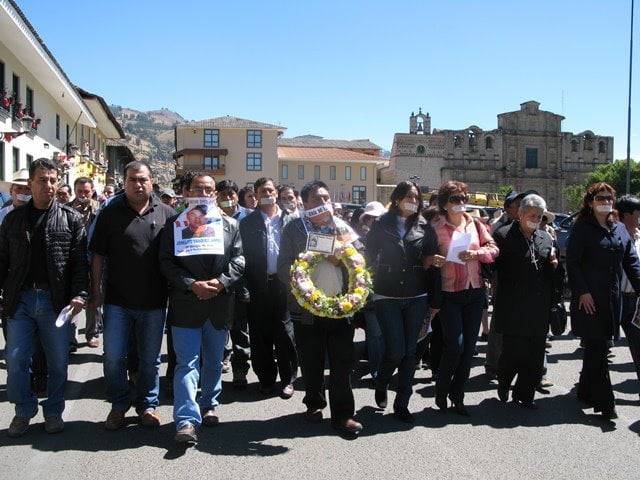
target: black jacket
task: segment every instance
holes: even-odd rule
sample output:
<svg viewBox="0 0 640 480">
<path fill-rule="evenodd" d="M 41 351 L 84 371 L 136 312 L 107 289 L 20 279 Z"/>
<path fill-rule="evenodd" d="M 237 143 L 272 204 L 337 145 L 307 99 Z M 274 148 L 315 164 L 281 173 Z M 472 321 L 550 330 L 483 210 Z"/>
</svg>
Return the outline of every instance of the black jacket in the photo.
<svg viewBox="0 0 640 480">
<path fill-rule="evenodd" d="M 373 279 L 374 293 L 392 297 L 412 297 L 424 294 L 427 290 L 427 274 L 423 266 L 422 260 L 424 256 L 434 255 L 438 252 L 437 239 L 435 231 L 420 214 L 411 229 L 401 238 L 397 229 L 397 217 L 393 212 L 388 212 L 381 217 L 379 221 L 375 222 L 366 239 L 366 253 L 367 265 L 373 273 Z"/>
<path fill-rule="evenodd" d="M 174 216 L 168 219 L 161 234 L 159 254 L 160 268 L 169 284 L 169 296 L 168 321 L 170 325 L 187 328 L 200 328 L 208 318 L 217 330 L 229 330 L 232 323 L 235 288 L 244 271 L 244 256 L 237 221 L 223 215 L 224 255 L 196 255 L 175 257 L 174 252 L 174 230 L 173 223 L 178 216 Z M 226 288 L 211 300 L 199 300 L 191 290 L 191 284 L 197 281 L 215 279 L 220 281 Z"/>
<path fill-rule="evenodd" d="M 267 291 L 267 283 L 268 279 L 267 270 L 267 234 L 264 221 L 259 207 L 240 221 L 240 233 L 242 240 L 246 264 L 245 275 L 247 287 L 250 293 Z M 283 210 L 280 215 L 281 221 L 281 242 L 284 235 L 285 228 L 290 221 L 299 217 L 297 213 L 289 213 Z"/>
<path fill-rule="evenodd" d="M 576 219 L 567 242 L 566 264 L 570 287 L 572 292 L 570 313 L 572 330 L 578 337 L 607 339 L 618 338 L 621 319 L 621 281 L 623 268 L 636 293 L 640 295 L 640 263 L 631 237 L 622 223 L 615 222 L 610 231 L 602 228 L 592 214 Z M 591 293 L 595 303 L 595 314 L 589 315 L 579 308 L 579 297 L 585 293 Z"/>
<path fill-rule="evenodd" d="M 562 273 L 552 266 L 550 259 L 554 243 L 552 237 L 546 232 L 537 229 L 533 234 L 533 246 L 536 255 L 538 268 L 532 263 L 530 247 L 520 228 L 520 221 L 515 221 L 494 231 L 494 239 L 499 248 L 500 253 L 494 264 L 498 279 L 494 307 L 494 314 L 497 332 L 508 335 L 529 337 L 536 336 L 543 337 L 548 333 L 550 312 L 553 303 L 556 299 L 557 277 Z"/>
<path fill-rule="evenodd" d="M 45 235 L 47 270 L 54 309 L 58 314 L 75 297 L 87 298 L 88 280 L 87 240 L 82 218 L 76 211 L 69 207 L 58 203 L 54 200 L 46 218 Z M 18 305 L 22 288 L 29 270 L 31 257 L 29 229 L 29 214 L 34 202 L 30 201 L 25 205 L 18 207 L 7 214 L 0 228 L 0 285 L 3 291 L 4 314 L 10 317 L 14 315 Z"/>
</svg>

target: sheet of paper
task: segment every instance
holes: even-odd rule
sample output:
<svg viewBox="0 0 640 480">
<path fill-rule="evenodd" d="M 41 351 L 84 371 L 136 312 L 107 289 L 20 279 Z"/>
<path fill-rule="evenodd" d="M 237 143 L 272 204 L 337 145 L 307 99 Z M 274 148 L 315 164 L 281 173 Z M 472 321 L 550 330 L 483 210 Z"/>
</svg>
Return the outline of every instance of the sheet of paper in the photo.
<svg viewBox="0 0 640 480">
<path fill-rule="evenodd" d="M 174 255 L 179 256 L 184 256 L 208 254 L 215 254 L 220 255 L 224 254 L 223 221 L 214 198 L 188 198 L 189 206 L 179 216 L 174 223 Z"/>
<path fill-rule="evenodd" d="M 448 252 L 445 260 L 460 264 L 466 264 L 458 256 L 459 253 L 468 250 L 471 240 L 471 234 L 454 231 L 452 237 Z"/>
</svg>

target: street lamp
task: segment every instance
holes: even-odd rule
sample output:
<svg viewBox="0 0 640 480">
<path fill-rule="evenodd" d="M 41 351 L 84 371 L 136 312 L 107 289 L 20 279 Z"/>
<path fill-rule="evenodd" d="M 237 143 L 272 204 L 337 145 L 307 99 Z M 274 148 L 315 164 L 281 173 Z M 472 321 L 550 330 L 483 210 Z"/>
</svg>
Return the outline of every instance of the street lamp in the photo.
<svg viewBox="0 0 640 480">
<path fill-rule="evenodd" d="M 34 120 L 31 116 L 25 115 L 20 120 L 21 124 L 21 131 L 0 131 L 0 141 L 4 141 L 9 142 L 14 139 L 31 131 L 31 125 Z"/>
</svg>

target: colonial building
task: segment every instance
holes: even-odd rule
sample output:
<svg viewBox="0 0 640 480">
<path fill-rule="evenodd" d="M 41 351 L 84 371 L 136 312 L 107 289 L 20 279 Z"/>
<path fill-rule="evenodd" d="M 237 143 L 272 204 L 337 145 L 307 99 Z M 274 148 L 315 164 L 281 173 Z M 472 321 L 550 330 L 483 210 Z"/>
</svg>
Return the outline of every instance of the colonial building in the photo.
<svg viewBox="0 0 640 480">
<path fill-rule="evenodd" d="M 107 143 L 108 138 L 124 138 L 124 134 L 101 97 L 76 88 L 15 2 L 11 0 L 0 0 L 0 179 L 10 180 L 14 171 L 26 167 L 36 158 L 45 157 L 57 160 L 63 172 L 64 181 L 71 181 L 79 175 L 90 175 L 99 184 L 105 182 Z"/>
<path fill-rule="evenodd" d="M 498 129 L 484 131 L 475 125 L 461 130 L 431 130 L 431 120 L 428 114 L 410 115 L 410 134 L 397 133 L 394 138 L 389 167 L 380 171 L 380 182 L 393 183 L 410 178 L 415 178 L 422 187 L 435 190 L 444 181 L 451 179 L 463 181 L 469 185 L 470 192 L 496 192 L 502 185 L 512 185 L 516 191 L 537 190 L 547 201 L 551 209 L 563 211 L 567 208 L 561 191 L 568 185 L 580 183 L 599 165 L 613 161 L 613 137 L 597 135 L 588 130 L 580 133 L 562 132 L 561 127 L 563 116 L 541 110 L 538 102 L 530 101 L 522 104 L 519 110 L 498 115 Z"/>
<path fill-rule="evenodd" d="M 380 157 L 381 147 L 367 140 L 333 140 L 311 135 L 289 138 L 282 138 L 278 140 L 279 183 L 291 185 L 299 189 L 306 183 L 313 180 L 321 180 L 327 184 L 335 202 L 357 203 L 362 204 L 376 199 L 376 169 L 384 160 Z"/>
<path fill-rule="evenodd" d="M 276 179 L 278 176 L 277 139 L 287 128 L 226 115 L 227 116 L 180 124 L 174 128 L 175 145 L 176 175 L 180 176 L 186 171 L 195 171 L 204 172 L 218 179 L 231 179 L 240 186 L 251 184 L 260 177 L 270 177 Z"/>
</svg>

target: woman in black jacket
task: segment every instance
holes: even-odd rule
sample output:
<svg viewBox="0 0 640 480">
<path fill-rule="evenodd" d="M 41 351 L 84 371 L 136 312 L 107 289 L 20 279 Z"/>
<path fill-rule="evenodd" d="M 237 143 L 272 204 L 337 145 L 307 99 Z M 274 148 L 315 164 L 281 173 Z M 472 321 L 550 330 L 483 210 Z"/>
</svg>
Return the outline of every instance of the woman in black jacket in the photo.
<svg viewBox="0 0 640 480">
<path fill-rule="evenodd" d="M 394 405 L 394 415 L 403 422 L 411 423 L 415 420 L 407 408 L 412 389 L 412 383 L 415 372 L 417 337 L 426 315 L 427 306 L 426 273 L 423 267 L 423 258 L 437 253 L 435 233 L 419 213 L 421 199 L 419 187 L 413 182 L 403 181 L 396 186 L 391 195 L 389 211 L 374 224 L 366 239 L 366 252 L 369 265 L 374 266 L 374 301 L 376 312 L 385 342 L 385 350 L 376 381 L 375 400 L 380 409 L 387 406 L 387 388 L 394 371 L 398 368 L 398 385 Z"/>
<path fill-rule="evenodd" d="M 578 399 L 592 407 L 606 419 L 617 419 L 613 392 L 607 363 L 608 341 L 618 337 L 621 317 L 621 291 L 620 286 L 623 268 L 636 293 L 640 294 L 640 264 L 631 238 L 624 225 L 614 220 L 612 214 L 615 201 L 615 191 L 608 183 L 600 182 L 592 185 L 587 189 L 582 206 L 567 243 L 567 268 L 572 295 L 571 302 L 571 319 L 573 332 L 583 339 L 585 346 L 583 365 L 578 387 Z"/>
</svg>

